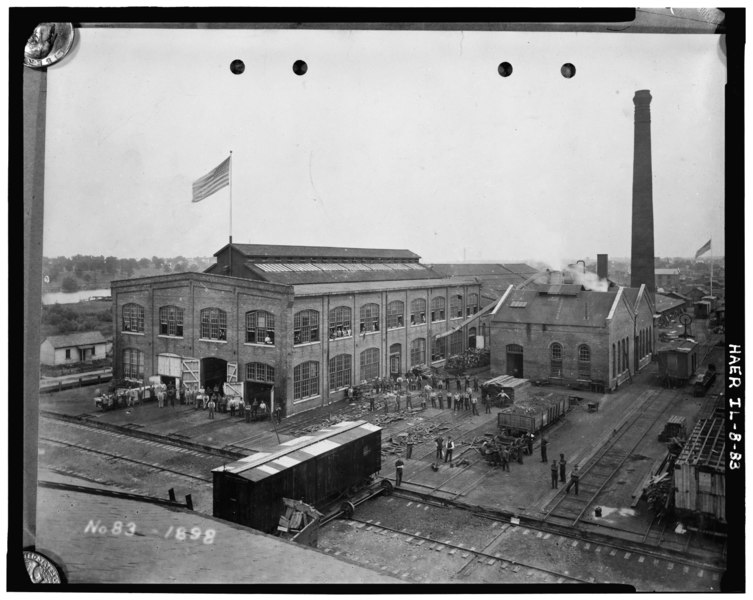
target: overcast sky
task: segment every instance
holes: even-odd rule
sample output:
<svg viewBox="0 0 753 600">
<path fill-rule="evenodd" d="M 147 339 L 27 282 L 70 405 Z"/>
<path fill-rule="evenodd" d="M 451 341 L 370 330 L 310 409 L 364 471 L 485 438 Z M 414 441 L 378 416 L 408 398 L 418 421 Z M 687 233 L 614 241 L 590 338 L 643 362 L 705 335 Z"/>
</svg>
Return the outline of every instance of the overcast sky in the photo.
<svg viewBox="0 0 753 600">
<path fill-rule="evenodd" d="M 651 90 L 655 250 L 658 256 L 690 256 L 712 236 L 715 256 L 722 253 L 724 238 L 724 88 L 726 67 L 718 36 L 563 33 L 210 30 L 138 30 L 78 28 L 76 49 L 48 71 L 44 255 L 210 256 L 228 241 L 228 188 L 199 203 L 191 203 L 191 183 L 221 162 L 233 150 L 233 232 L 234 242 L 411 249 L 429 262 L 469 260 L 541 260 L 557 268 L 564 259 L 630 255 L 634 91 Z M 308 62 L 308 74 L 297 77 L 291 67 L 298 58 Z M 513 64 L 511 77 L 499 77 L 496 66 L 504 60 Z M 565 61 L 575 64 L 576 76 L 566 80 L 559 71 Z M 242 59 L 246 67 L 242 76 L 230 73 L 231 60 Z"/>
</svg>

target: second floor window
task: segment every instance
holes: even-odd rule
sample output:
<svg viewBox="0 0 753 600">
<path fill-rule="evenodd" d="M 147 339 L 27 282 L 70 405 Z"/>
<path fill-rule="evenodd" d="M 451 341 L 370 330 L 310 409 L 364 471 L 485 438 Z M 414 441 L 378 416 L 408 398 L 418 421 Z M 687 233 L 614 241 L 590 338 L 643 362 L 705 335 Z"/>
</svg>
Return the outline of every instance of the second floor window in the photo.
<svg viewBox="0 0 753 600">
<path fill-rule="evenodd" d="M 294 314 L 294 344 L 301 344 L 315 342 L 319 342 L 319 312 L 312 310 L 304 310 Z"/>
<path fill-rule="evenodd" d="M 122 331 L 127 332 L 135 332 L 144 333 L 144 307 L 137 304 L 130 303 L 124 305 L 122 309 Z"/>
<path fill-rule="evenodd" d="M 360 332 L 365 333 L 379 331 L 379 306 L 374 303 L 368 304 L 361 307 L 360 312 Z"/>
<path fill-rule="evenodd" d="M 418 298 L 411 301 L 410 308 L 411 309 L 410 320 L 411 326 L 426 323 L 426 299 Z"/>
<path fill-rule="evenodd" d="M 400 328 L 404 326 L 404 302 L 397 300 L 389 302 L 387 308 L 387 328 L 389 329 Z"/>
<path fill-rule="evenodd" d="M 200 311 L 200 338 L 221 341 L 226 341 L 227 337 L 227 321 L 226 312 L 217 308 L 207 308 Z"/>
<path fill-rule="evenodd" d="M 275 377 L 275 371 L 274 367 L 263 363 L 256 362 L 246 363 L 246 380 L 262 382 L 269 382 L 274 383 Z"/>
<path fill-rule="evenodd" d="M 167 306 L 159 308 L 160 326 L 160 335 L 183 337 L 184 309 L 174 306 Z"/>
<path fill-rule="evenodd" d="M 273 314 L 266 311 L 251 311 L 246 314 L 246 343 L 274 345 L 275 337 L 275 318 Z"/>
<path fill-rule="evenodd" d="M 462 318 L 463 314 L 463 298 L 461 294 L 455 293 L 450 296 L 450 318 L 453 319 L 458 318 Z"/>
<path fill-rule="evenodd" d="M 445 319 L 445 297 L 436 297 L 431 300 L 431 322 L 444 321 Z"/>
<path fill-rule="evenodd" d="M 561 344 L 557 343 L 553 343 L 550 350 L 550 356 L 551 360 L 550 365 L 550 373 L 552 377 L 562 377 L 562 361 L 563 349 Z"/>
<path fill-rule="evenodd" d="M 329 337 L 331 340 L 343 337 L 348 337 L 352 335 L 352 327 L 351 318 L 352 312 L 350 308 L 346 306 L 340 306 L 330 310 L 329 315 Z"/>
<path fill-rule="evenodd" d="M 478 294 L 473 293 L 468 296 L 466 307 L 466 316 L 471 316 L 479 311 L 479 298 Z"/>
</svg>

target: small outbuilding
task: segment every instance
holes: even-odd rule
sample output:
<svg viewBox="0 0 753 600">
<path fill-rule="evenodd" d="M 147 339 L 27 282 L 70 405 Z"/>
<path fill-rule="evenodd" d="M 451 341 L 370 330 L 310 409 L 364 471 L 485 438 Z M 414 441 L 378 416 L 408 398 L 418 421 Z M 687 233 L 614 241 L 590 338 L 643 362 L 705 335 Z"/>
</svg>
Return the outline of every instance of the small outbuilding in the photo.
<svg viewBox="0 0 753 600">
<path fill-rule="evenodd" d="M 107 341 L 99 331 L 89 331 L 56 336 L 49 336 L 45 338 L 40 347 L 40 364 L 51 366 L 64 365 L 91 361 L 105 358 L 107 351 Z"/>
</svg>

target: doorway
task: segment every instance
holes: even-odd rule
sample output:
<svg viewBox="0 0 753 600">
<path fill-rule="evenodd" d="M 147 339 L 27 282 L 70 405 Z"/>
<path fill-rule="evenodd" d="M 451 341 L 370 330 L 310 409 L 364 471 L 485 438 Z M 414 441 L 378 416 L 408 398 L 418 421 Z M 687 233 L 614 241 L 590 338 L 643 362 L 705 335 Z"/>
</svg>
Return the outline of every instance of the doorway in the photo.
<svg viewBox="0 0 753 600">
<path fill-rule="evenodd" d="M 523 350 L 522 346 L 515 344 L 511 344 L 506 346 L 507 356 L 507 373 L 505 374 L 518 378 L 523 378 Z"/>
<path fill-rule="evenodd" d="M 219 393 L 223 394 L 223 385 L 227 380 L 227 361 L 214 357 L 201 358 L 201 384 L 207 392 L 213 391 L 216 386 Z"/>
<path fill-rule="evenodd" d="M 397 378 L 400 374 L 401 356 L 401 344 L 394 344 L 390 346 L 389 364 L 390 366 L 390 375 L 393 379 Z"/>
</svg>

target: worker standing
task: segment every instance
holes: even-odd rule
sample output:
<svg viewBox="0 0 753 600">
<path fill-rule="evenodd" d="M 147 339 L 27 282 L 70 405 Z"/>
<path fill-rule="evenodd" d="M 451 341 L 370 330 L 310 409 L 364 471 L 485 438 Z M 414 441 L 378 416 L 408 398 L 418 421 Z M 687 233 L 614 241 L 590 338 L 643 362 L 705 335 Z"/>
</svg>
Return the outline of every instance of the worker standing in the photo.
<svg viewBox="0 0 753 600">
<path fill-rule="evenodd" d="M 547 456 L 547 452 L 546 448 L 548 443 L 546 439 L 542 436 L 541 443 L 541 462 L 545 462 L 544 463 L 548 462 Z"/>
<path fill-rule="evenodd" d="M 562 483 L 566 483 L 566 466 L 567 462 L 564 457 L 563 453 L 560 454 L 559 468 L 560 480 Z"/>
<path fill-rule="evenodd" d="M 398 458 L 395 464 L 396 468 L 396 487 L 399 487 L 401 485 L 404 465 L 404 461 L 400 458 Z"/>
<path fill-rule="evenodd" d="M 214 419 L 214 415 L 215 405 L 214 397 L 212 397 L 209 402 L 208 405 L 209 414 L 208 412 L 208 418 L 213 420 Z"/>
<path fill-rule="evenodd" d="M 532 456 L 533 452 L 533 442 L 534 436 L 532 433 L 528 433 L 527 435 L 526 433 L 526 440 L 528 452 L 529 456 Z M 541 455 L 544 456 L 544 454 Z"/>
<path fill-rule="evenodd" d="M 452 462 L 453 451 L 455 446 L 452 438 L 448 436 L 446 446 L 445 457 L 444 462 Z"/>
<path fill-rule="evenodd" d="M 576 465 L 571 473 L 571 478 L 569 483 L 566 489 L 566 493 L 569 493 L 570 489 L 574 486 L 575 490 L 575 495 L 578 495 L 579 491 L 579 480 L 580 474 L 579 470 L 578 465 Z"/>
<path fill-rule="evenodd" d="M 552 489 L 557 489 L 558 472 L 558 468 L 557 461 L 553 459 L 551 466 L 551 483 Z"/>
<path fill-rule="evenodd" d="M 477 407 L 477 398 L 475 395 L 471 395 L 472 414 L 476 416 L 480 416 Z"/>
<path fill-rule="evenodd" d="M 444 440 L 442 436 L 436 437 L 436 460 L 441 462 L 443 460 L 443 456 Z"/>
</svg>

